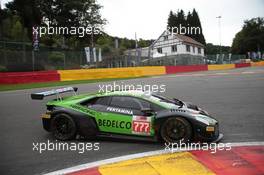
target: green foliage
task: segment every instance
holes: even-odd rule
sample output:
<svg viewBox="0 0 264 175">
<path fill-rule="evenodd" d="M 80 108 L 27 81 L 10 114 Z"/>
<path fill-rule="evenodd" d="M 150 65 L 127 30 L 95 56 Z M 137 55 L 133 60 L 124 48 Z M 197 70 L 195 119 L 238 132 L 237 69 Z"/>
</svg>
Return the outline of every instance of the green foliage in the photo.
<svg viewBox="0 0 264 175">
<path fill-rule="evenodd" d="M 6 4 L 6 9 L 0 11 L 0 21 L 1 27 L 4 26 L 4 30 L 0 28 L 1 35 L 3 32 L 6 40 L 11 39 L 13 34 L 13 39 L 17 40 L 21 40 L 21 33 L 20 29 L 28 32 L 22 32 L 28 35 L 27 40 L 32 40 L 32 27 L 42 25 L 46 25 L 45 20 L 49 20 L 51 22 L 50 25 L 55 25 L 65 27 L 87 27 L 94 26 L 99 27 L 105 24 L 106 20 L 102 18 L 100 12 L 101 6 L 94 0 L 77 0 L 73 1 L 67 0 L 54 0 L 50 1 L 42 0 L 14 0 Z M 91 43 L 91 35 L 87 35 L 83 38 L 77 38 L 71 35 L 65 35 L 66 39 L 65 43 L 67 43 L 69 37 L 69 47 L 74 47 L 82 45 L 82 43 Z M 58 37 L 47 37 L 40 41 L 49 46 L 52 46 L 58 44 L 58 40 L 60 40 L 62 36 Z M 19 17 L 19 22 L 13 20 L 14 15 L 15 16 Z M 97 36 L 92 37 L 96 40 Z M 4 22 L 9 25 L 3 25 Z M 80 41 L 77 43 L 74 41 Z M 15 28 L 12 26 L 15 25 Z"/>
<path fill-rule="evenodd" d="M 206 47 L 205 51 L 206 49 L 206 54 L 211 55 L 219 54 L 220 53 L 220 49 L 221 49 L 221 53 L 227 54 L 230 53 L 231 48 L 228 46 L 223 46 L 219 47 L 219 45 L 213 45 L 212 43 L 208 43 L 207 42 Z"/>
<path fill-rule="evenodd" d="M 141 47 L 145 47 L 149 46 L 149 43 L 147 41 L 140 38 L 138 42 L 138 46 Z"/>
<path fill-rule="evenodd" d="M 23 39 L 23 28 L 21 23 L 19 22 L 21 21 L 16 21 L 11 31 L 11 35 L 13 39 L 14 38 L 18 40 L 18 41 L 22 41 Z"/>
<path fill-rule="evenodd" d="M 104 24 L 106 20 L 102 18 L 100 12 L 101 6 L 94 0 L 76 0 L 72 1 L 68 0 L 56 0 L 50 1 L 42 0 L 38 0 L 38 4 L 42 5 L 41 6 L 40 13 L 41 11 L 42 16 L 49 20 L 51 23 L 51 25 L 55 25 L 55 24 L 59 26 L 70 27 L 74 26 L 76 27 L 99 26 Z"/>
<path fill-rule="evenodd" d="M 50 52 L 48 55 L 48 60 L 53 63 L 56 64 L 62 63 L 64 61 L 64 57 L 65 57 L 64 53 L 56 51 L 52 51 L 54 52 Z"/>
<path fill-rule="evenodd" d="M 102 52 L 103 54 L 107 54 L 113 51 L 114 49 L 114 38 L 111 37 L 107 35 L 102 35 L 97 39 L 96 44 L 97 47 L 101 47 L 102 48 Z"/>
<path fill-rule="evenodd" d="M 232 47 L 232 53 L 240 54 L 244 54 L 250 51 L 263 51 L 264 49 L 264 18 L 263 18 L 257 17 L 259 18 L 255 18 L 248 20 L 245 21 L 242 30 L 238 32 L 233 40 Z"/>
<path fill-rule="evenodd" d="M 9 17 L 8 17 L 4 19 L 1 21 L 2 25 L 2 37 L 7 40 L 22 41 L 27 41 L 26 37 L 27 35 L 27 31 L 24 29 L 22 23 L 21 25 L 21 20 L 19 16 L 14 15 Z"/>
<path fill-rule="evenodd" d="M 41 8 L 39 2 L 40 0 L 14 0 L 6 4 L 6 7 L 10 14 L 16 14 L 20 18 L 22 26 L 27 29 L 28 38 L 31 39 L 32 37 L 32 27 L 41 23 L 42 16 L 41 15 Z"/>
</svg>

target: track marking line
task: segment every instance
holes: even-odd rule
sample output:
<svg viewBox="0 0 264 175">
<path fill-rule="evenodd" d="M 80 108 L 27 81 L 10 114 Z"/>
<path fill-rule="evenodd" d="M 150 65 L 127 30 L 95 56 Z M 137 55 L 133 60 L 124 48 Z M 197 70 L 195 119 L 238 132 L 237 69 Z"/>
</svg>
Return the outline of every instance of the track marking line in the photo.
<svg viewBox="0 0 264 175">
<path fill-rule="evenodd" d="M 194 74 L 191 76 L 206 76 L 206 74 Z"/>
<path fill-rule="evenodd" d="M 150 156 L 159 155 L 169 153 L 171 153 L 171 151 L 162 149 L 162 150 L 151 151 L 140 153 L 133 154 L 107 159 L 93 162 L 79 165 L 52 172 L 45 174 L 46 175 L 56 175 L 67 174 L 86 169 L 97 167 L 99 166 L 108 164 L 113 163 L 129 160 L 139 158 Z M 260 142 L 240 142 L 230 143 L 231 148 L 232 147 L 247 146 L 264 146 L 264 141 Z M 174 153 L 176 152 L 180 152 L 187 151 L 187 150 L 182 150 L 174 151 Z M 188 151 L 192 151 L 193 150 L 189 150 Z"/>
<path fill-rule="evenodd" d="M 218 72 L 220 73 L 215 73 L 215 75 L 229 75 L 231 73 L 222 72 Z"/>
<path fill-rule="evenodd" d="M 255 72 L 241 72 L 241 74 L 253 74 L 257 72 Z"/>
</svg>

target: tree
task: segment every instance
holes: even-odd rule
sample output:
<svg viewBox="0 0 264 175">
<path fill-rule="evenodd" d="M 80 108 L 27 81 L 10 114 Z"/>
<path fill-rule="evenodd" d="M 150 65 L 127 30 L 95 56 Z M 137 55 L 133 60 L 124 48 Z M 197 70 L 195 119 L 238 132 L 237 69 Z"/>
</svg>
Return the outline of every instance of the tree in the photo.
<svg viewBox="0 0 264 175">
<path fill-rule="evenodd" d="M 39 1 L 31 0 L 15 0 L 6 4 L 6 6 L 7 10 L 11 12 L 11 13 L 20 17 L 23 28 L 24 30 L 24 26 L 27 30 L 28 36 L 30 38 L 32 38 L 32 27 L 41 23 L 41 19 L 40 10 L 39 6 L 36 3 Z"/>
<path fill-rule="evenodd" d="M 23 39 L 23 28 L 21 23 L 19 22 L 21 21 L 16 21 L 11 31 L 11 35 L 13 39 L 14 38 L 19 41 L 22 41 Z"/>
<path fill-rule="evenodd" d="M 1 9 L 0 7 L 0 39 L 2 39 L 4 37 L 3 34 L 4 36 L 3 32 L 4 34 L 3 27 L 4 26 L 3 23 L 6 18 L 8 18 L 9 14 L 8 16 L 8 13 L 6 9 Z"/>
<path fill-rule="evenodd" d="M 175 13 L 174 15 L 173 11 L 170 11 L 167 23 L 167 26 L 170 27 L 175 26 Z"/>
<path fill-rule="evenodd" d="M 231 52 L 235 54 L 244 54 L 248 52 L 255 51 L 263 51 L 264 49 L 264 18 L 263 18 L 257 17 L 259 18 L 254 18 L 245 21 L 241 31 L 238 32 L 233 40 Z"/>
<path fill-rule="evenodd" d="M 211 55 L 219 54 L 219 48 L 220 46 L 218 45 L 214 45 L 211 43 L 207 43 L 206 46 L 206 54 Z M 226 54 L 230 53 L 230 49 L 232 49 L 228 46 L 222 46 L 221 45 L 221 50 L 223 54 Z"/>
<path fill-rule="evenodd" d="M 194 8 L 192 14 L 192 18 L 191 23 L 192 21 L 191 27 L 199 27 L 200 29 L 200 33 L 193 34 L 189 37 L 191 37 L 197 41 L 205 45 L 206 43 L 202 30 L 202 28 L 199 16 L 195 9 Z"/>
<path fill-rule="evenodd" d="M 185 34 L 185 35 L 190 37 L 201 43 L 205 45 L 206 43 L 204 36 L 202 32 L 202 28 L 198 13 L 197 13 L 195 9 L 194 8 L 191 14 L 189 11 L 186 17 L 185 14 L 183 10 L 178 10 L 177 14 L 176 14 L 171 11 L 170 11 L 167 23 L 167 26 L 171 28 L 174 27 L 178 27 L 179 30 L 180 25 L 186 27 L 186 28 L 189 27 L 192 32 L 188 33 Z M 199 28 L 201 30 L 196 30 L 197 33 L 195 33 L 194 29 L 192 31 L 191 28 Z"/>
<path fill-rule="evenodd" d="M 191 11 L 189 11 L 186 18 L 186 22 L 188 25 L 189 26 L 193 26 L 194 22 L 193 19 L 194 19 L 192 14 L 189 12 Z M 192 35 L 188 33 L 187 32 L 186 36 L 192 37 Z"/>
<path fill-rule="evenodd" d="M 1 20 L 2 25 L 1 26 L 2 30 L 1 35 L 2 35 L 2 39 L 6 40 L 23 41 L 26 37 L 27 33 L 23 26 L 19 17 L 15 15 L 5 18 L 2 22 Z"/>
<path fill-rule="evenodd" d="M 149 45 L 149 44 L 145 39 L 144 41 L 141 37 L 138 42 L 138 46 L 141 47 L 148 47 Z"/>
<path fill-rule="evenodd" d="M 56 25 L 59 27 L 67 27 L 69 28 L 74 27 L 78 27 L 87 28 L 88 26 L 95 27 L 102 26 L 106 21 L 101 17 L 100 12 L 101 6 L 94 0 L 74 0 L 76 1 L 68 0 L 54 0 L 50 1 L 44 0 L 15 0 L 6 4 L 7 11 L 13 15 L 16 15 L 20 17 L 22 26 L 27 29 L 28 33 L 28 38 L 31 39 L 32 37 L 32 27 L 42 25 L 46 25 L 45 21 L 47 20 L 51 23 L 48 25 Z M 96 40 L 98 36 L 84 35 L 86 36 L 82 38 L 78 38 L 80 44 L 82 42 L 86 44 L 92 40 Z M 55 43 L 59 43 L 53 39 L 58 37 L 54 36 L 49 36 L 51 35 L 43 37 L 44 42 L 52 46 Z M 66 35 L 60 37 L 66 37 L 65 43 L 67 43 L 69 37 L 70 43 L 75 43 L 71 38 L 76 36 Z"/>
<path fill-rule="evenodd" d="M 182 26 L 187 26 L 187 23 L 185 14 L 183 10 L 179 10 L 181 11 L 178 11 L 177 16 L 177 25 L 178 27 L 181 23 Z"/>
</svg>

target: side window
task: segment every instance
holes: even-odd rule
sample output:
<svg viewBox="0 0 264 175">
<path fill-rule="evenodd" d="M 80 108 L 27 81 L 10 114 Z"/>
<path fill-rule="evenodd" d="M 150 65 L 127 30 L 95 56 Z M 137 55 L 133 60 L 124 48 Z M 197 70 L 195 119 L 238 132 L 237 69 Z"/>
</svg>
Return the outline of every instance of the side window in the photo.
<svg viewBox="0 0 264 175">
<path fill-rule="evenodd" d="M 138 99 L 141 105 L 141 108 L 151 108 L 151 104 L 147 101 L 146 100 Z"/>
<path fill-rule="evenodd" d="M 155 104 L 151 104 L 151 109 L 156 112 L 163 110 L 163 108 Z"/>
<path fill-rule="evenodd" d="M 162 110 L 163 108 L 153 103 L 146 101 L 147 100 L 137 99 L 140 101 L 142 109 L 143 108 L 147 108 L 151 109 L 156 112 Z"/>
<path fill-rule="evenodd" d="M 108 97 L 100 97 L 96 100 L 95 104 L 101 105 L 105 105 L 105 106 L 109 105 L 110 99 L 112 98 Z"/>
<path fill-rule="evenodd" d="M 131 97 L 121 96 L 115 96 L 113 97 L 112 98 L 111 103 L 110 105 L 114 107 L 126 108 L 131 109 L 140 110 L 141 108 L 140 102 L 135 98 Z"/>
<path fill-rule="evenodd" d="M 100 105 L 107 106 L 109 103 L 111 98 L 109 97 L 96 97 L 94 98 L 89 100 L 82 103 L 81 104 L 81 105 L 89 107 L 88 106 Z"/>
<path fill-rule="evenodd" d="M 146 100 L 141 99 L 137 98 L 137 99 L 140 103 L 141 108 L 139 110 L 143 109 L 143 108 L 147 109 L 151 109 L 156 112 L 159 111 L 161 111 L 163 108 L 153 103 L 149 102 Z"/>
</svg>

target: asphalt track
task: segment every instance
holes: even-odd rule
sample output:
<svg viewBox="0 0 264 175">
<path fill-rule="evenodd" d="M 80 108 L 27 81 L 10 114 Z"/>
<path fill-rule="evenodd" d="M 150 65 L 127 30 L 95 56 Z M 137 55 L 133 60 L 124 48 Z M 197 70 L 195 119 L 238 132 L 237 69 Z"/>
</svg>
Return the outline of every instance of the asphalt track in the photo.
<svg viewBox="0 0 264 175">
<path fill-rule="evenodd" d="M 221 71 L 213 71 L 161 76 L 122 81 L 128 84 L 166 84 L 166 91 L 164 95 L 180 98 L 185 101 L 189 101 L 200 106 L 205 109 L 218 119 L 220 123 L 221 131 L 224 135 L 222 142 L 241 142 L 264 141 L 264 67 L 252 67 Z M 41 113 L 45 112 L 45 104 L 50 98 L 40 101 L 31 101 L 29 94 L 33 92 L 37 92 L 52 88 L 41 88 L 43 89 L 24 90 L 5 92 L 0 92 L 0 114 L 1 118 L 0 127 L 1 138 L 0 147 L 0 174 L 38 174 L 52 171 L 76 165 L 129 154 L 160 149 L 165 147 L 160 144 L 148 142 L 132 141 L 113 139 L 100 139 L 93 141 L 87 140 L 83 142 L 100 142 L 100 151 L 87 151 L 82 154 L 75 151 L 48 151 L 41 153 L 33 150 L 33 143 L 40 142 L 54 141 L 51 135 L 44 131 L 39 117 Z M 80 92 L 95 91 L 99 90 L 98 84 L 78 85 Z M 107 82 L 102 84 L 111 84 L 111 82 Z"/>
</svg>

